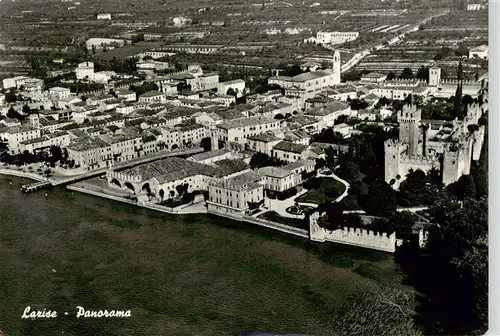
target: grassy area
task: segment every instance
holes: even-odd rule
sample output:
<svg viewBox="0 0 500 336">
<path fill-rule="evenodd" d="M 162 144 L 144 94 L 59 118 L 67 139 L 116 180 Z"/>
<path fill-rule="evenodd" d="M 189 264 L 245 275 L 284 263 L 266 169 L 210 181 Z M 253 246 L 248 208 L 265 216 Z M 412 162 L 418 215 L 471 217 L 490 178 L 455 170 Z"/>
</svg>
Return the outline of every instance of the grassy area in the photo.
<svg viewBox="0 0 500 336">
<path fill-rule="evenodd" d="M 304 224 L 302 223 L 303 221 L 299 219 L 287 218 L 280 215 L 277 212 L 273 211 L 268 211 L 256 217 L 263 219 L 295 227 L 304 228 Z"/>
<path fill-rule="evenodd" d="M 391 255 L 329 244 L 308 244 L 305 240 L 260 227 L 208 215 L 172 216 L 57 188 L 42 193 L 20 194 L 18 179 L 0 178 L 0 220 L 2 231 L 0 238 L 0 329 L 10 336 L 62 334 L 74 335 L 229 335 L 249 331 L 267 331 L 277 333 L 305 333 L 317 335 L 410 335 L 412 317 L 402 315 L 397 306 L 387 305 L 373 309 L 375 303 L 390 290 L 396 289 L 409 297 L 415 296 L 413 290 L 403 284 L 403 277 Z M 133 317 L 126 319 L 74 319 L 77 304 L 89 309 L 130 309 Z M 32 321 L 19 318 L 27 305 L 57 310 L 59 318 Z M 358 316 L 366 313 L 373 318 L 358 320 Z M 401 300 L 390 297 L 391 301 L 401 305 Z"/>
<path fill-rule="evenodd" d="M 332 202 L 338 198 L 345 190 L 345 186 L 340 182 L 332 178 L 321 177 L 317 179 L 319 180 L 318 187 L 310 190 L 296 199 L 297 202 L 303 202 L 314 203 L 318 204 Z"/>
</svg>

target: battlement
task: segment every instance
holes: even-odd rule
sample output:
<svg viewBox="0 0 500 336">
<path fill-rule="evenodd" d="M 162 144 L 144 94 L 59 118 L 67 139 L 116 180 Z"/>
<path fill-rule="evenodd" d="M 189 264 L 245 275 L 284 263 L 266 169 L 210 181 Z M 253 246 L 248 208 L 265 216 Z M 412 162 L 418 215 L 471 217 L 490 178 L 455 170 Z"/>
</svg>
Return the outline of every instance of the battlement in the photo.
<svg viewBox="0 0 500 336">
<path fill-rule="evenodd" d="M 421 109 L 417 108 L 417 106 L 413 104 L 406 104 L 408 105 L 404 105 L 402 110 L 397 112 L 397 118 L 398 122 L 402 123 L 407 122 L 416 122 L 421 120 Z"/>
<path fill-rule="evenodd" d="M 452 85 L 457 85 L 461 82 L 457 79 L 442 79 L 441 82 L 441 84 Z M 463 80 L 461 81 L 463 85 L 478 85 L 482 84 L 478 81 L 474 80 Z"/>
<path fill-rule="evenodd" d="M 390 234 L 388 233 L 375 231 L 359 228 L 346 227 L 342 227 L 342 228 L 334 231 L 338 231 L 342 234 L 348 236 L 350 235 L 361 236 L 377 237 L 384 238 L 389 238 L 395 233 Z M 333 231 L 326 230 L 331 233 L 335 232 Z"/>
<path fill-rule="evenodd" d="M 400 158 L 400 164 L 402 165 L 415 166 L 434 166 L 439 164 L 439 158 L 435 156 L 431 156 L 415 155 L 411 156 L 407 155 L 402 155 Z"/>
<path fill-rule="evenodd" d="M 384 142 L 384 147 L 387 148 L 400 146 L 402 144 L 401 141 L 400 141 L 396 139 L 389 139 Z"/>
<path fill-rule="evenodd" d="M 384 142 L 384 149 L 385 153 L 393 153 L 398 155 L 403 151 L 407 149 L 408 145 L 403 143 L 399 140 L 393 139 L 389 139 Z"/>
</svg>

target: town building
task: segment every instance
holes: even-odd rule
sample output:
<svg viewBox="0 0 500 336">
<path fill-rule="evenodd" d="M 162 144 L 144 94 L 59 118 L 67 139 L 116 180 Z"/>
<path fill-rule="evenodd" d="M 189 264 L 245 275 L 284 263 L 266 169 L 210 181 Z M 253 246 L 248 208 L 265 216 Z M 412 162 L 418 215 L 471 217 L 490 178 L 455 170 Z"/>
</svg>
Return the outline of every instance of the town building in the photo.
<svg viewBox="0 0 500 336">
<path fill-rule="evenodd" d="M 15 88 L 15 89 L 19 89 L 25 84 L 26 80 L 30 79 L 30 77 L 24 76 L 18 76 L 14 77 L 8 78 L 3 79 L 2 83 L 3 87 L 4 90 Z"/>
<path fill-rule="evenodd" d="M 330 103 L 323 107 L 319 107 L 308 110 L 304 112 L 304 116 L 309 117 L 315 118 L 320 122 L 319 127 L 319 131 L 325 128 L 333 127 L 336 119 L 342 115 L 350 115 L 351 107 L 347 104 L 339 101 L 335 101 Z"/>
<path fill-rule="evenodd" d="M 217 92 L 224 95 L 228 93 L 229 89 L 231 89 L 239 96 L 241 96 L 245 91 L 246 84 L 244 80 L 240 79 L 224 82 L 219 83 Z"/>
<path fill-rule="evenodd" d="M 91 51 L 94 50 L 106 50 L 104 49 L 110 50 L 119 47 L 123 47 L 127 41 L 122 39 L 102 38 L 90 38 L 90 39 L 86 41 L 86 46 L 87 50 Z"/>
<path fill-rule="evenodd" d="M 41 130 L 28 125 L 19 125 L 21 126 L 7 127 L 0 129 L 0 139 L 7 142 L 8 149 L 10 154 L 14 155 L 22 153 L 21 150 L 21 142 L 36 139 L 41 137 Z"/>
<path fill-rule="evenodd" d="M 98 14 L 97 15 L 97 20 L 111 20 L 112 18 L 111 14 L 109 13 L 100 13 Z"/>
<path fill-rule="evenodd" d="M 254 181 L 260 178 L 251 173 L 247 173 L 228 179 L 211 179 L 208 186 L 209 197 L 207 201 L 208 211 L 212 213 L 229 214 L 233 216 L 240 217 L 244 216 L 250 209 L 250 204 L 256 204 L 263 203 L 264 199 L 264 186 Z"/>
<path fill-rule="evenodd" d="M 474 58 L 476 57 L 482 59 L 488 59 L 489 48 L 488 45 L 480 45 L 480 46 L 473 48 L 472 47 L 469 51 L 469 58 Z"/>
<path fill-rule="evenodd" d="M 249 136 L 247 139 L 248 142 L 247 147 L 250 150 L 266 154 L 270 156 L 272 155 L 272 150 L 275 145 L 282 141 L 282 139 L 278 137 L 271 132 L 267 132 Z"/>
<path fill-rule="evenodd" d="M 274 84 L 279 86 L 285 90 L 285 95 L 299 97 L 304 100 L 313 97 L 328 87 L 338 85 L 341 81 L 341 66 L 340 53 L 336 51 L 333 57 L 333 67 L 332 69 L 307 72 L 301 74 L 293 77 L 281 76 L 276 76 L 268 78 L 268 84 L 270 85 Z"/>
<path fill-rule="evenodd" d="M 162 201 L 180 196 L 183 191 L 184 186 L 186 185 L 186 192 L 203 191 L 208 189 L 208 184 L 219 172 L 218 168 L 204 164 L 179 158 L 173 157 L 157 161 L 136 166 L 132 168 L 119 171 L 108 170 L 107 175 L 108 185 L 112 187 L 127 191 L 135 195 L 146 194 L 156 201 Z"/>
<path fill-rule="evenodd" d="M 166 97 L 164 93 L 157 91 L 149 91 L 139 96 L 138 100 L 139 102 L 150 103 L 156 102 L 165 103 L 166 101 Z"/>
<path fill-rule="evenodd" d="M 291 163 L 299 160 L 303 160 L 308 158 L 310 153 L 308 150 L 308 146 L 306 145 L 297 144 L 292 142 L 283 140 L 276 144 L 273 148 L 271 152 L 272 157 L 288 163 Z"/>
<path fill-rule="evenodd" d="M 71 96 L 71 92 L 69 88 L 57 87 L 52 87 L 48 89 L 49 95 L 55 99 L 60 100 L 67 98 Z"/>
<path fill-rule="evenodd" d="M 312 37 L 304 40 L 305 43 L 328 44 L 338 44 L 356 40 L 359 36 L 359 32 L 344 32 L 335 31 L 331 32 L 317 32 L 316 37 Z"/>
<path fill-rule="evenodd" d="M 249 118 L 229 120 L 217 125 L 213 132 L 212 141 L 212 146 L 216 146 L 220 142 L 226 146 L 230 143 L 236 143 L 242 145 L 246 145 L 248 137 L 269 131 L 281 129 L 282 122 L 274 119 L 258 116 Z"/>
<path fill-rule="evenodd" d="M 76 69 L 75 70 L 76 75 L 76 79 L 80 80 L 85 79 L 89 79 L 94 73 L 94 63 L 92 62 L 84 62 L 78 64 Z"/>
</svg>

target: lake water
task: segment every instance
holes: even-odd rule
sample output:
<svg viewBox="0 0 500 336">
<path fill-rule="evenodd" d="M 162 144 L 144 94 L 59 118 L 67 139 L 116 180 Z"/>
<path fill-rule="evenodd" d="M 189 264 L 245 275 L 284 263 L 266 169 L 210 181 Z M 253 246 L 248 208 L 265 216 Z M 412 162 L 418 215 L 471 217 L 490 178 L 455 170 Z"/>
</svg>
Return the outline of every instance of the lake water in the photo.
<svg viewBox="0 0 500 336">
<path fill-rule="evenodd" d="M 21 179 L 0 176 L 0 329 L 10 336 L 45 335 L 232 335 L 245 332 L 305 333 L 319 335 L 335 335 L 339 327 L 339 318 L 358 295 L 385 287 L 392 287 L 401 282 L 401 274 L 391 255 L 376 252 L 340 247 L 326 256 L 308 246 L 305 240 L 269 230 L 208 215 L 174 216 L 143 209 L 58 188 L 31 194 L 22 194 L 19 189 Z M 124 319 L 76 319 L 76 306 L 97 310 L 131 310 L 131 317 Z M 53 319 L 28 321 L 20 318 L 26 306 L 56 310 L 59 316 Z M 364 303 L 368 311 L 373 307 Z"/>
</svg>

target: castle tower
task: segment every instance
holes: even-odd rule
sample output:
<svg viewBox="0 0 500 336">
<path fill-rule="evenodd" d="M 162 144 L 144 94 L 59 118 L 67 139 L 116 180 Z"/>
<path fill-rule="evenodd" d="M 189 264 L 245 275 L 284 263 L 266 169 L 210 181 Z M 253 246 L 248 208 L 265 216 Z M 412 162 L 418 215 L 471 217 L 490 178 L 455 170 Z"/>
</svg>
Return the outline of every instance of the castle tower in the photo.
<svg viewBox="0 0 500 336">
<path fill-rule="evenodd" d="M 455 182 L 462 176 L 464 172 L 465 160 L 465 148 L 458 143 L 452 143 L 445 147 L 443 158 L 442 181 L 445 186 Z"/>
<path fill-rule="evenodd" d="M 420 124 L 421 118 L 421 110 L 417 109 L 416 105 L 410 104 L 412 105 L 404 105 L 402 111 L 398 111 L 397 119 L 399 123 L 399 140 L 404 143 L 408 145 L 408 155 L 411 156 L 418 155 L 419 153 Z"/>
<path fill-rule="evenodd" d="M 433 67 L 429 69 L 429 86 L 437 87 L 440 85 L 441 77 L 441 69 L 438 67 Z"/>
<path fill-rule="evenodd" d="M 400 175 L 400 162 L 402 146 L 401 142 L 391 139 L 384 142 L 384 175 L 386 183 L 390 183 L 392 179 L 396 179 L 397 175 Z"/>
<path fill-rule="evenodd" d="M 333 69 L 332 67 L 333 73 L 333 85 L 336 85 L 341 83 L 341 62 L 340 55 L 339 51 L 335 51 L 334 55 L 333 56 Z"/>
</svg>

